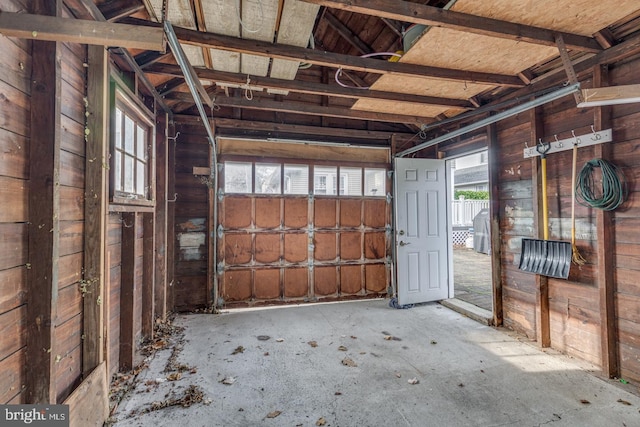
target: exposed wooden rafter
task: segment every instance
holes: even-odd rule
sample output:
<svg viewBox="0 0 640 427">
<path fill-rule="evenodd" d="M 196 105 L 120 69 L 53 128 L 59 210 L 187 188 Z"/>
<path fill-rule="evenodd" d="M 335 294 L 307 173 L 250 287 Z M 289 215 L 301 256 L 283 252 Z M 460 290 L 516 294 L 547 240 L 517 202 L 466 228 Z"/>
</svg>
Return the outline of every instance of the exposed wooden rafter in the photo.
<svg viewBox="0 0 640 427">
<path fill-rule="evenodd" d="M 106 20 L 110 22 L 113 22 L 136 13 L 142 10 L 145 8 L 144 4 L 138 1 L 124 0 L 111 0 L 100 5 L 99 7 Z"/>
<path fill-rule="evenodd" d="M 0 31 L 4 36 L 51 41 L 68 42 L 84 44 L 108 46 L 115 46 L 127 48 L 164 51 L 164 34 L 160 28 L 145 28 L 124 24 L 101 22 L 9 12 L 0 12 Z"/>
<path fill-rule="evenodd" d="M 465 100 L 444 98 L 370 90 L 354 89 L 319 83 L 294 81 L 264 77 L 250 76 L 250 86 L 274 89 L 317 95 L 325 95 L 346 98 L 363 98 L 388 100 L 402 102 L 411 102 L 432 105 L 438 105 L 469 109 L 474 108 L 472 104 Z M 201 79 L 230 84 L 246 84 L 247 76 L 243 74 L 217 71 L 199 67 L 195 67 L 196 74 Z M 169 75 L 177 77 L 181 75 L 179 67 L 168 64 L 158 63 L 148 67 L 145 72 Z"/>
<path fill-rule="evenodd" d="M 516 76 L 491 73 L 477 72 L 386 61 L 315 50 L 299 47 L 252 40 L 247 40 L 174 26 L 175 32 L 180 42 L 206 48 L 211 48 L 260 56 L 290 60 L 335 68 L 382 74 L 388 74 L 400 77 L 411 77 L 434 78 L 452 81 L 516 87 L 521 87 L 525 84 Z M 125 22 L 140 25 L 158 25 L 147 21 L 128 18 Z"/>
<path fill-rule="evenodd" d="M 301 0 L 303 1 L 337 9 L 401 21 L 451 29 L 489 36 L 548 46 L 555 46 L 555 37 L 557 33 L 562 35 L 568 48 L 583 51 L 597 53 L 603 49 L 594 38 L 505 21 L 472 15 L 406 1 L 388 0 Z"/>
<path fill-rule="evenodd" d="M 373 49 L 363 41 L 344 24 L 332 13 L 328 11 L 323 15 L 329 25 L 345 40 L 350 44 L 357 50 L 362 54 L 368 54 L 373 52 Z"/>
<path fill-rule="evenodd" d="M 282 102 L 256 98 L 249 100 L 243 97 L 231 97 L 221 96 L 214 99 L 214 104 L 223 107 L 228 107 L 261 110 L 307 115 L 344 118 L 363 120 L 369 120 L 382 122 L 416 124 L 423 124 L 433 121 L 424 117 L 364 111 L 342 107 L 322 106 L 314 104 L 298 102 Z M 189 94 L 182 92 L 173 92 L 167 96 L 167 99 L 174 99 L 183 102 L 189 102 L 193 100 Z"/>
<path fill-rule="evenodd" d="M 164 53 L 153 51 L 146 51 L 139 54 L 134 57 L 135 61 L 141 69 L 142 69 L 159 61 L 166 59 L 172 55 L 170 52 Z"/>
</svg>

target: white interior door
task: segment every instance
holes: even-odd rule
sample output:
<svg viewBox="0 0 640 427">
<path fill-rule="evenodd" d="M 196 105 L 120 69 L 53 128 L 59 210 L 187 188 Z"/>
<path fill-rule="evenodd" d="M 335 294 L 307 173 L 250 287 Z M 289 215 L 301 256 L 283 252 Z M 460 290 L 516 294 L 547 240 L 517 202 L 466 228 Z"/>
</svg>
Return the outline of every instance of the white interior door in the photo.
<svg viewBox="0 0 640 427">
<path fill-rule="evenodd" d="M 396 263 L 397 275 L 398 303 L 402 305 L 445 299 L 449 297 L 448 274 L 448 259 L 447 212 L 446 205 L 447 197 L 445 160 L 395 158 Z"/>
</svg>

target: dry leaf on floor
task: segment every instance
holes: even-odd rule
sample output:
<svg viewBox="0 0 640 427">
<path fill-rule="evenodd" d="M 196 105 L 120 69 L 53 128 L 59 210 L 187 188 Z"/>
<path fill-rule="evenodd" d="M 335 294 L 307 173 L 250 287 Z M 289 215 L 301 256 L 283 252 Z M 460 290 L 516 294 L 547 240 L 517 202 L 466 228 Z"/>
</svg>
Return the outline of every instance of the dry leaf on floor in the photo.
<svg viewBox="0 0 640 427">
<path fill-rule="evenodd" d="M 239 346 L 230 354 L 234 355 L 239 353 L 243 353 L 245 349 L 243 346 Z"/>
<path fill-rule="evenodd" d="M 346 366 L 351 367 L 357 367 L 357 366 L 356 362 L 351 359 L 347 357 L 348 358 L 343 359 L 341 363 Z"/>
<path fill-rule="evenodd" d="M 384 338 L 386 340 L 392 340 L 393 337 L 390 335 L 385 335 Z"/>
<path fill-rule="evenodd" d="M 397 378 L 401 378 L 401 374 L 399 373 L 397 373 L 395 374 Z"/>
<path fill-rule="evenodd" d="M 333 394 L 337 396 L 343 395 L 342 394 L 342 393 L 338 391 Z"/>
<path fill-rule="evenodd" d="M 309 341 L 308 343 L 311 347 L 316 348 L 314 347 L 318 347 L 318 345 L 316 341 Z"/>
<path fill-rule="evenodd" d="M 590 404 L 591 402 L 585 399 L 581 399 L 580 402 L 581 403 L 587 405 L 585 404 Z"/>
<path fill-rule="evenodd" d="M 267 335 L 261 335 L 257 336 L 257 339 L 261 341 L 266 341 L 270 339 L 271 337 Z"/>
<path fill-rule="evenodd" d="M 269 418 L 275 418 L 279 416 L 282 412 L 277 410 L 269 413 L 268 413 L 266 417 Z"/>
<path fill-rule="evenodd" d="M 174 372 L 176 373 L 172 373 L 167 376 L 167 380 L 172 381 L 176 381 L 181 379 L 182 375 L 180 372 Z"/>
<path fill-rule="evenodd" d="M 284 338 L 278 338 L 277 337 L 276 342 L 284 342 Z"/>
<path fill-rule="evenodd" d="M 326 421 L 324 417 L 319 418 L 316 422 L 316 426 L 324 426 L 326 423 Z"/>
<path fill-rule="evenodd" d="M 269 356 L 269 352 L 265 352 L 264 355 L 265 356 Z"/>
<path fill-rule="evenodd" d="M 419 382 L 420 381 L 416 378 L 412 378 L 408 380 L 408 383 L 412 385 L 418 384 Z"/>
<path fill-rule="evenodd" d="M 630 405 L 628 406 L 632 405 L 631 403 L 627 401 L 622 399 L 619 399 L 616 401 L 625 405 Z"/>
<path fill-rule="evenodd" d="M 350 338 L 353 339 L 357 339 L 357 337 L 352 335 Z"/>
<path fill-rule="evenodd" d="M 219 382 L 226 385 L 231 385 L 236 382 L 236 378 L 232 377 L 226 377 L 219 381 Z"/>
<path fill-rule="evenodd" d="M 338 347 L 338 350 L 341 351 L 345 351 L 349 350 L 344 346 L 343 347 L 342 345 Z"/>
<path fill-rule="evenodd" d="M 438 341 L 432 340 L 431 339 L 430 344 L 434 345 L 438 343 L 436 342 Z"/>
</svg>

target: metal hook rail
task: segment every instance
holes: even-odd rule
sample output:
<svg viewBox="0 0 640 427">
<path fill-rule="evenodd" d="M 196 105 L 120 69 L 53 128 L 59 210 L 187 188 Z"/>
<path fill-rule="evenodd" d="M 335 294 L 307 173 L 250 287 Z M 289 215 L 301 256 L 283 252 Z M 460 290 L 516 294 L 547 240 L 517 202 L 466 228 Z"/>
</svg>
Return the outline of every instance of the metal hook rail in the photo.
<svg viewBox="0 0 640 427">
<path fill-rule="evenodd" d="M 545 144 L 550 144 L 550 147 L 546 154 L 547 155 L 572 149 L 575 144 L 578 148 L 583 147 L 590 146 L 612 141 L 612 128 L 583 135 L 576 136 L 572 130 L 572 136 L 566 139 L 558 140 L 556 136 L 554 141 Z M 541 155 L 536 149 L 536 147 L 530 147 L 525 142 L 524 158 L 529 158 Z"/>
</svg>

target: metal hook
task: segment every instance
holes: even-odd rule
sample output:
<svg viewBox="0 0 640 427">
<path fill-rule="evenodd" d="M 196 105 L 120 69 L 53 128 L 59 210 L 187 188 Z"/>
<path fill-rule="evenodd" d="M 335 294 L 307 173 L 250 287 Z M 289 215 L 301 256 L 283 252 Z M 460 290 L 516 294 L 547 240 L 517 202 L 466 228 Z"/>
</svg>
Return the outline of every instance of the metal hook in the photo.
<svg viewBox="0 0 640 427">
<path fill-rule="evenodd" d="M 591 125 L 591 129 L 593 133 L 593 136 L 590 138 L 594 141 L 600 140 L 602 137 L 599 133 L 595 131 L 594 126 L 595 125 Z"/>
<path fill-rule="evenodd" d="M 575 135 L 575 133 L 573 129 L 571 132 L 574 139 L 575 139 L 574 144 L 575 145 L 580 145 L 581 143 L 581 139 Z"/>
<path fill-rule="evenodd" d="M 167 202 L 176 202 L 177 200 L 178 193 L 174 193 L 174 198 L 172 199 L 168 199 Z"/>
<path fill-rule="evenodd" d="M 540 155 L 543 160 L 546 156 L 546 153 L 550 150 L 551 146 L 550 143 L 546 143 L 542 142 L 542 138 L 539 138 L 539 142 L 536 147 L 536 150 Z"/>
<path fill-rule="evenodd" d="M 563 148 L 563 143 L 558 140 L 557 134 L 555 134 L 554 137 L 557 144 L 557 148 Z"/>
</svg>

